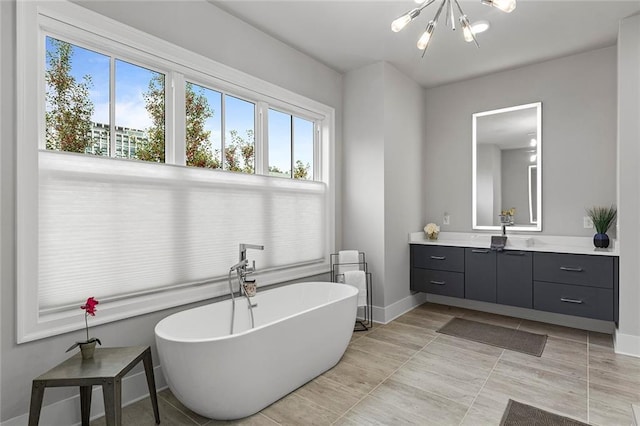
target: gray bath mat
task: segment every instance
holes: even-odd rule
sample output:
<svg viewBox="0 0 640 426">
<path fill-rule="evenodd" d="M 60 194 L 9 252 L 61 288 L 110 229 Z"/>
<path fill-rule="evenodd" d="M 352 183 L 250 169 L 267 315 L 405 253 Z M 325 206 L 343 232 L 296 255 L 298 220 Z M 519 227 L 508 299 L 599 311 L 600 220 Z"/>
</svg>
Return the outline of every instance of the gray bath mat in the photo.
<svg viewBox="0 0 640 426">
<path fill-rule="evenodd" d="M 547 336 L 484 323 L 475 321 L 467 320 L 456 317 L 451 320 L 437 331 L 437 332 L 495 346 L 540 357 L 546 344 Z"/>
<path fill-rule="evenodd" d="M 579 421 L 542 410 L 538 408 L 515 401 L 510 399 L 501 421 L 500 426 L 522 426 L 526 425 L 537 426 L 590 426 L 587 424 Z"/>
</svg>

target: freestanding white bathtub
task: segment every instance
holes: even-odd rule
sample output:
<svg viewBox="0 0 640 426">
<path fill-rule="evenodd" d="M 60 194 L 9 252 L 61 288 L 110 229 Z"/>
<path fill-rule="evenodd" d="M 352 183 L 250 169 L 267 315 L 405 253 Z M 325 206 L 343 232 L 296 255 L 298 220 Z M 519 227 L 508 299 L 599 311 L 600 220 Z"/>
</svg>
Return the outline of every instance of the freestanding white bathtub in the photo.
<svg viewBox="0 0 640 426">
<path fill-rule="evenodd" d="M 310 282 L 284 286 L 259 293 L 251 300 L 258 305 L 254 308 L 255 328 L 251 329 L 250 312 L 245 298 L 236 298 L 236 313 L 234 334 L 230 336 L 231 299 L 176 313 L 160 321 L 155 328 L 156 341 L 163 372 L 174 395 L 187 407 L 205 417 L 222 420 L 237 419 L 254 414 L 337 364 L 346 349 L 352 335 L 357 308 L 357 287 L 325 282 Z"/>
</svg>

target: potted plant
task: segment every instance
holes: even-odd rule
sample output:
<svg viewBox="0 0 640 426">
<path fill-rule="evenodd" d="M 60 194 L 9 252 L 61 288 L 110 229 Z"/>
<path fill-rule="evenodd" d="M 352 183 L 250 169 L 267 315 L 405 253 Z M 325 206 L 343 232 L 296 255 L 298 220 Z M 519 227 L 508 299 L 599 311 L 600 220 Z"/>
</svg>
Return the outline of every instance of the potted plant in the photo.
<svg viewBox="0 0 640 426">
<path fill-rule="evenodd" d="M 595 234 L 593 239 L 595 247 L 602 248 L 608 248 L 610 240 L 606 233 L 617 217 L 617 210 L 613 205 L 609 207 L 595 207 L 587 209 L 587 213 L 591 219 L 596 229 L 597 234 Z"/>
<path fill-rule="evenodd" d="M 83 359 L 92 359 L 95 350 L 96 344 L 101 344 L 100 339 L 93 337 L 89 337 L 88 315 L 95 316 L 96 305 L 100 302 L 93 297 L 87 299 L 86 304 L 79 307 L 85 311 L 85 322 L 86 340 L 82 342 L 77 342 L 69 348 L 66 352 L 68 352 L 76 347 L 80 346 L 81 353 Z"/>
</svg>

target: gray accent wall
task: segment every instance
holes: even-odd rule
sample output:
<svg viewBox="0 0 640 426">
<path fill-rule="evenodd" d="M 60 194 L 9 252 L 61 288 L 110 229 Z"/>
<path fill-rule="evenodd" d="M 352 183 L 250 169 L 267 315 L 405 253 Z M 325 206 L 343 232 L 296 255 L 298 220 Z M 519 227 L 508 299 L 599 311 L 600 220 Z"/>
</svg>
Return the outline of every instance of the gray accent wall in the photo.
<svg viewBox="0 0 640 426">
<path fill-rule="evenodd" d="M 92 10 L 227 65 L 335 108 L 336 112 L 336 190 L 340 191 L 342 116 L 342 76 L 335 71 L 252 27 L 205 1 L 166 1 L 122 2 L 91 1 L 78 3 Z M 23 344 L 16 345 L 16 278 L 15 203 L 16 195 L 15 166 L 16 144 L 25 142 L 16 140 L 16 68 L 16 1 L 0 1 L 1 34 L 0 91 L 2 95 L 0 140 L 0 250 L 2 254 L 0 265 L 0 298 L 1 308 L 0 422 L 28 413 L 31 380 L 68 357 L 64 350 L 82 337 L 82 330 Z M 208 295 L 203 288 L 202 302 L 93 327 L 92 334 L 100 338 L 105 346 L 150 345 L 154 348 L 154 327 L 157 322 L 171 313 L 207 302 Z M 77 389 L 56 388 L 46 390 L 44 404 L 49 405 L 77 395 Z M 336 203 L 337 243 L 339 245 L 341 215 L 339 195 Z M 154 363 L 158 365 L 158 355 L 153 349 Z"/>
<path fill-rule="evenodd" d="M 426 126 L 424 157 L 424 178 L 425 222 L 441 223 L 444 211 L 450 214 L 450 226 L 441 226 L 442 231 L 471 232 L 472 175 L 471 126 L 473 113 L 539 101 L 543 104 L 542 131 L 543 220 L 542 233 L 548 235 L 589 236 L 594 234 L 594 229 L 583 229 L 583 218 L 587 206 L 616 204 L 616 47 L 608 47 L 583 53 L 426 90 L 424 122 Z"/>
</svg>

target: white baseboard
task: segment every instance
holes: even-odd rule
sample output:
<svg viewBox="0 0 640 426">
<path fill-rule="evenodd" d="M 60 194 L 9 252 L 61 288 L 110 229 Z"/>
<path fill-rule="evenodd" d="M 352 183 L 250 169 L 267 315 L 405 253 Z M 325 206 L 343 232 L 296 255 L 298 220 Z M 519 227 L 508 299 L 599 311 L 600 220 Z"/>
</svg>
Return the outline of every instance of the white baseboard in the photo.
<svg viewBox="0 0 640 426">
<path fill-rule="evenodd" d="M 426 293 L 415 293 L 404 298 L 388 306 L 384 307 L 372 306 L 373 316 L 373 320 L 376 322 L 386 324 L 414 308 L 422 304 L 426 301 Z"/>
<path fill-rule="evenodd" d="M 615 353 L 622 354 L 636 357 L 640 357 L 640 336 L 624 334 L 616 330 L 616 332 L 614 335 L 614 343 Z"/>
<path fill-rule="evenodd" d="M 39 425 L 72 425 L 76 426 L 81 424 L 80 412 L 80 394 L 42 407 Z M 122 381 L 122 407 L 126 406 L 145 398 L 149 395 L 148 387 L 144 370 L 142 371 L 125 377 Z M 94 386 L 92 394 L 91 415 L 92 420 L 103 416 L 105 411 L 103 401 L 103 395 L 101 386 Z M 28 413 L 24 414 L 2 422 L 0 426 L 23 426 L 28 424 Z M 167 385 L 160 367 L 156 365 L 154 372 L 157 391 L 164 389 Z"/>
</svg>

